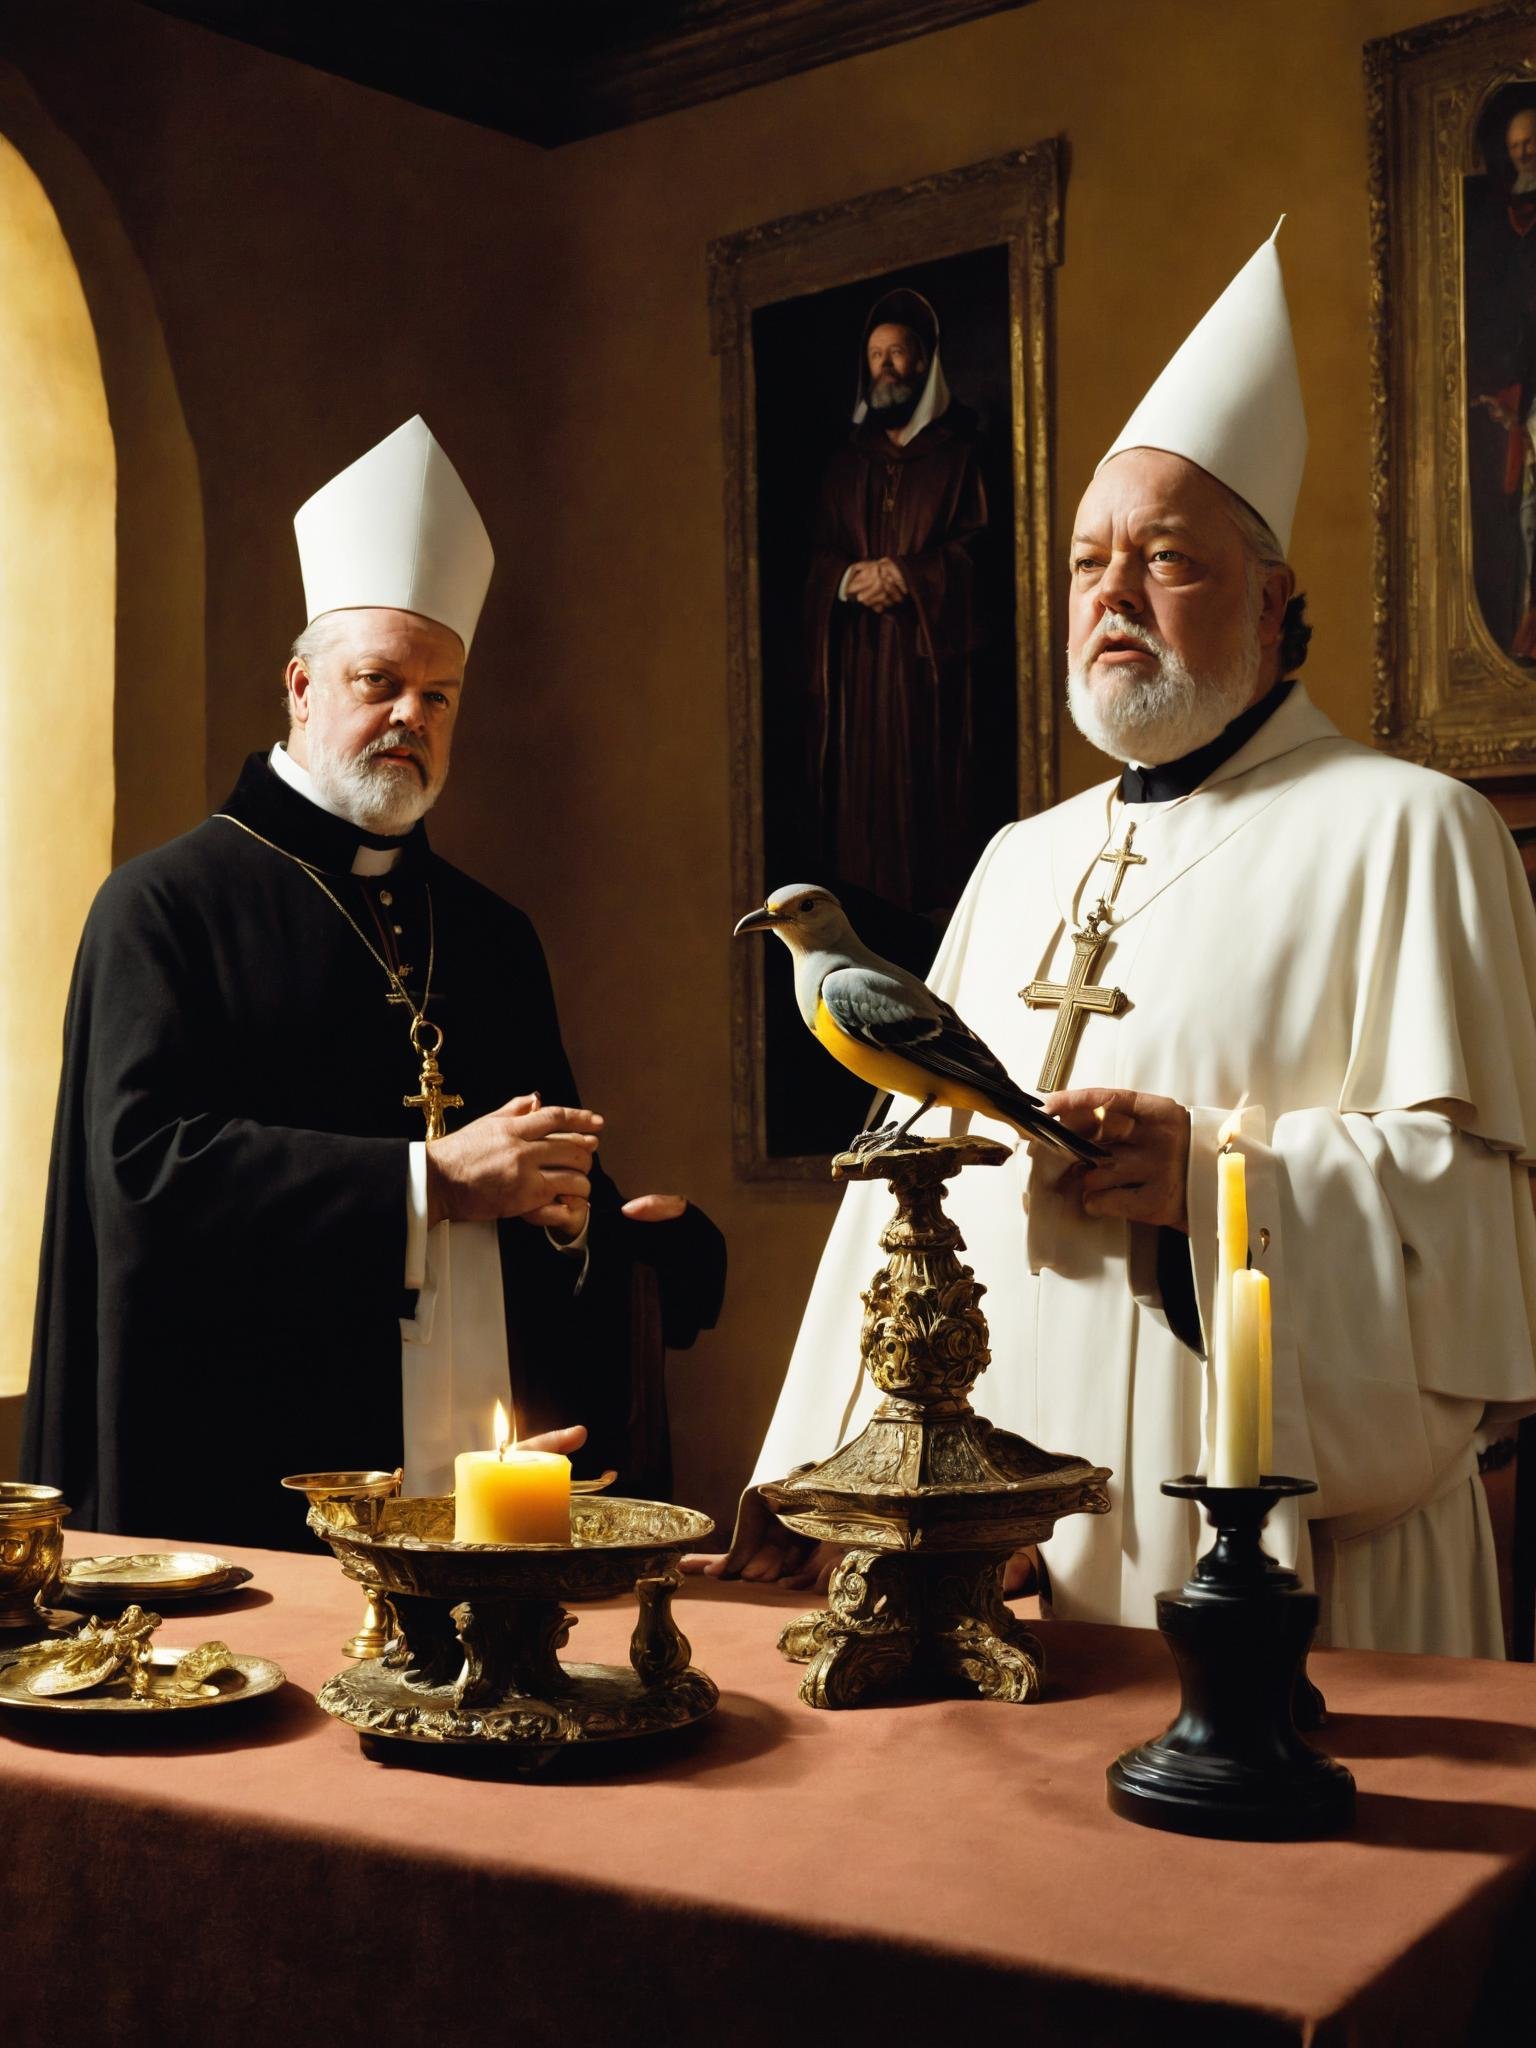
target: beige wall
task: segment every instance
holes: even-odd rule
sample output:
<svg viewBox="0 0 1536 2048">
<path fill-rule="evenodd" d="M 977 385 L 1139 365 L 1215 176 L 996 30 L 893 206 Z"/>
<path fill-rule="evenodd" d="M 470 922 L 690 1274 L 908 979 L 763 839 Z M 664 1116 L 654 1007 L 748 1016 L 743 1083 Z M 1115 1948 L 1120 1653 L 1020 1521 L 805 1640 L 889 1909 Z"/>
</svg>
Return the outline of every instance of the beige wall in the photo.
<svg viewBox="0 0 1536 2048">
<path fill-rule="evenodd" d="M 548 155 L 245 49 L 115 0 L 18 0 L 0 27 L 0 44 L 106 186 L 149 278 L 197 461 L 207 527 L 207 794 L 220 796 L 244 751 L 270 737 L 277 658 L 300 601 L 286 521 L 305 492 L 411 411 L 423 410 L 461 468 L 497 539 L 501 566 L 478 640 L 465 746 L 436 834 L 439 844 L 531 910 L 547 938 L 578 1073 L 611 1120 L 610 1162 L 630 1188 L 683 1186 L 707 1204 L 731 1237 L 735 1280 L 725 1325 L 672 1369 L 680 1487 L 722 1513 L 760 1437 L 830 1213 L 821 1196 L 735 1185 L 729 1164 L 728 859 L 721 456 L 716 365 L 708 350 L 703 250 L 713 236 L 1063 133 L 1071 153 L 1057 327 L 1058 543 L 1081 481 L 1155 370 L 1284 208 L 1283 244 L 1313 434 L 1294 550 L 1320 631 L 1309 676 L 1348 732 L 1365 736 L 1369 703 L 1367 224 L 1361 43 L 1440 11 L 1405 0 L 1053 0 Z M 1069 790 L 1099 771 L 1070 736 L 1062 765 Z"/>
</svg>

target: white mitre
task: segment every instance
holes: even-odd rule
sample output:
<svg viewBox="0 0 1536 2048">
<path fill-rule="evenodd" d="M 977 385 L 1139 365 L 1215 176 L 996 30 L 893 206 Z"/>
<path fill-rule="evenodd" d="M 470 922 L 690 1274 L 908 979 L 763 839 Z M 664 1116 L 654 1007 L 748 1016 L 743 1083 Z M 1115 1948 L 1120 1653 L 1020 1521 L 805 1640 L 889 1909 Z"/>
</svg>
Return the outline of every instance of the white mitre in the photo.
<svg viewBox="0 0 1536 2048">
<path fill-rule="evenodd" d="M 1288 552 L 1307 446 L 1307 432 L 1293 338 L 1275 239 L 1276 231 L 1244 266 L 1164 368 L 1098 467 L 1128 448 L 1149 447 L 1180 455 L 1200 466 L 1254 508 Z"/>
<path fill-rule="evenodd" d="M 306 597 L 307 622 L 333 610 L 380 607 L 411 611 L 446 626 L 458 635 L 468 652 L 495 561 L 489 535 L 460 477 L 419 414 L 405 423 L 317 491 L 295 514 L 294 524 Z"/>
</svg>

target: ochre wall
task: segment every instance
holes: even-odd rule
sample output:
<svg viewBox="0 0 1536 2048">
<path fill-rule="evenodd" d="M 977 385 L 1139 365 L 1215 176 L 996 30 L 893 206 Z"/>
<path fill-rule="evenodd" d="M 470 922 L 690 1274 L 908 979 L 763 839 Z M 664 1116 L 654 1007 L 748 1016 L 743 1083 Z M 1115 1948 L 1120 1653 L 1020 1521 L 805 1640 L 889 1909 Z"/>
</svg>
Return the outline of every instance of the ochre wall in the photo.
<svg viewBox="0 0 1536 2048">
<path fill-rule="evenodd" d="M 18 0 L 0 25 L 0 53 L 9 55 L 109 189 L 151 282 L 198 462 L 207 524 L 207 793 L 216 800 L 245 750 L 273 736 L 277 667 L 300 601 L 287 521 L 306 492 L 411 411 L 423 411 L 459 465 L 497 540 L 500 567 L 479 636 L 456 779 L 433 830 L 440 845 L 531 910 L 547 939 L 577 1071 L 610 1120 L 609 1163 L 630 1188 L 683 1186 L 709 1206 L 732 1240 L 733 1292 L 723 1328 L 672 1367 L 682 1494 L 723 1514 L 755 1452 L 831 1212 L 823 1195 L 735 1184 L 729 1160 L 729 799 L 719 398 L 705 311 L 705 245 L 714 236 L 1062 134 L 1069 148 L 1064 263 L 1057 280 L 1055 455 L 1058 556 L 1081 483 L 1152 374 L 1284 209 L 1282 242 L 1313 437 L 1294 550 L 1318 628 L 1308 679 L 1347 731 L 1364 738 L 1370 710 L 1366 143 L 1361 44 L 1441 10 L 1400 0 L 1051 0 L 548 155 L 256 53 L 117 0 Z M 1097 777 L 1100 764 L 1069 732 L 1062 765 L 1068 790 Z"/>
</svg>

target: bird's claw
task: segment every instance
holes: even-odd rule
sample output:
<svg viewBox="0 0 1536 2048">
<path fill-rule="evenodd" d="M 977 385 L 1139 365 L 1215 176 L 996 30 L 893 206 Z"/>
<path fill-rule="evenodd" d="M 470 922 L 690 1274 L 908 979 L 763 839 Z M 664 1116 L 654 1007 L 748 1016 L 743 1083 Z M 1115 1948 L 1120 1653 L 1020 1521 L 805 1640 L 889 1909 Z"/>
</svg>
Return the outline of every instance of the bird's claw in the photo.
<svg viewBox="0 0 1536 2048">
<path fill-rule="evenodd" d="M 885 1149 L 893 1142 L 899 1126 L 894 1119 L 877 1128 L 860 1132 L 847 1144 L 846 1151 L 856 1156 L 868 1156 Z"/>
</svg>

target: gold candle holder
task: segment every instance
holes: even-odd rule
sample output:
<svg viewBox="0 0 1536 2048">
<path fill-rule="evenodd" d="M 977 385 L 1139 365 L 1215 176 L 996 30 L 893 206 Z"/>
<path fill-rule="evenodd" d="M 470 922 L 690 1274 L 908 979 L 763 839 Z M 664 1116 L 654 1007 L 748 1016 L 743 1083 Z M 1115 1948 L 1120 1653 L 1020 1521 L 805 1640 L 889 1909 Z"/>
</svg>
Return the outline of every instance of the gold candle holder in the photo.
<svg viewBox="0 0 1536 2048">
<path fill-rule="evenodd" d="M 334 1471 L 292 1475 L 281 1480 L 283 1488 L 304 1493 L 310 1508 L 309 1525 L 315 1528 L 314 1511 L 323 1502 L 336 1525 L 365 1530 L 374 1528 L 383 1502 L 399 1494 L 404 1473 L 398 1468 L 392 1472 L 377 1470 Z M 359 1579 L 364 1591 L 364 1615 L 358 1629 L 343 1645 L 344 1655 L 360 1660 L 381 1656 L 398 1634 L 398 1622 L 386 1595 L 373 1583 Z"/>
<path fill-rule="evenodd" d="M 63 1550 L 62 1522 L 71 1512 L 58 1488 L 15 1481 L 0 1482 L 0 1631 L 46 1632 L 53 1624 L 46 1603 L 60 1576 Z"/>
<path fill-rule="evenodd" d="M 1010 1149 L 985 1138 L 926 1140 L 836 1156 L 834 1178 L 889 1178 L 898 1209 L 879 1240 L 889 1259 L 864 1295 L 861 1362 L 885 1398 L 862 1433 L 820 1464 L 757 1489 L 768 1506 L 788 1528 L 846 1552 L 830 1578 L 828 1608 L 800 1616 L 781 1632 L 778 1648 L 789 1660 L 809 1664 L 800 1697 L 814 1708 L 860 1705 L 908 1680 L 1020 1704 L 1039 1697 L 1045 1668 L 1041 1643 L 1007 1608 L 1000 1589 L 1004 1564 L 1014 1550 L 1044 1540 L 1064 1514 L 1107 1512 L 1109 1472 L 1078 1457 L 1053 1455 L 975 1415 L 967 1396 L 990 1360 L 987 1323 L 978 1305 L 984 1289 L 957 1256 L 965 1241 L 944 1208 L 944 1184 L 966 1166 L 1000 1166 Z"/>
<path fill-rule="evenodd" d="M 681 1552 L 698 1547 L 714 1526 L 702 1513 L 665 1503 L 577 1494 L 572 1498 L 570 1544 L 495 1545 L 455 1543 L 453 1496 L 383 1499 L 366 1527 L 340 1497 L 322 1495 L 312 1504 L 308 1524 L 333 1550 L 347 1575 L 389 1601 L 400 1636 L 385 1650 L 330 1678 L 316 1696 L 323 1709 L 355 1728 L 368 1755 L 494 1757 L 518 1770 L 537 1768 L 568 1746 L 606 1743 L 685 1727 L 711 1713 L 719 1696 L 713 1681 L 691 1665 L 691 1647 L 671 1614 Z M 563 1663 L 558 1655 L 576 1621 L 564 1601 L 607 1598 L 632 1593 L 639 1609 L 627 1666 Z"/>
</svg>

